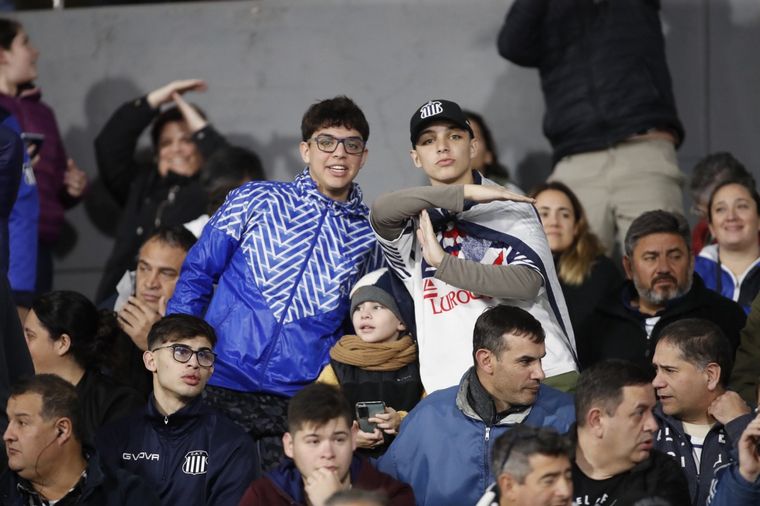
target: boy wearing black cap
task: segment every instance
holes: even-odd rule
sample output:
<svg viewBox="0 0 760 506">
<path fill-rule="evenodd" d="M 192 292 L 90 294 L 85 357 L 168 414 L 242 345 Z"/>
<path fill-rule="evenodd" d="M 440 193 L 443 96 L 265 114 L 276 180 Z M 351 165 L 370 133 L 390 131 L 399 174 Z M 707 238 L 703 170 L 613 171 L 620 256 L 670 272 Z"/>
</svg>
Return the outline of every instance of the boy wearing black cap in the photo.
<svg viewBox="0 0 760 506">
<path fill-rule="evenodd" d="M 369 422 L 377 425 L 373 432 L 358 431 L 356 439 L 359 453 L 375 457 L 383 454 L 394 437 L 402 420 L 421 398 L 423 391 L 417 359 L 417 348 L 411 335 L 413 331 L 413 303 L 407 291 L 386 267 L 364 275 L 351 291 L 351 319 L 357 335 L 344 335 L 330 351 L 330 364 L 325 367 L 317 381 L 340 386 L 352 407 L 359 401 L 384 401 L 385 412 L 369 418 Z"/>
<path fill-rule="evenodd" d="M 390 266 L 404 283 L 414 300 L 421 378 L 427 393 L 457 384 L 471 363 L 471 337 L 475 321 L 485 308 L 502 303 L 522 307 L 541 321 L 547 335 L 546 343 L 547 353 L 543 364 L 550 383 L 561 388 L 571 388 L 577 376 L 574 337 L 546 238 L 531 199 L 511 192 L 474 172 L 469 165 L 479 148 L 465 115 L 456 103 L 445 100 L 431 100 L 417 109 L 410 121 L 412 149 L 410 153 L 414 165 L 424 171 L 432 187 L 412 188 L 379 196 L 373 205 L 370 220 Z"/>
</svg>

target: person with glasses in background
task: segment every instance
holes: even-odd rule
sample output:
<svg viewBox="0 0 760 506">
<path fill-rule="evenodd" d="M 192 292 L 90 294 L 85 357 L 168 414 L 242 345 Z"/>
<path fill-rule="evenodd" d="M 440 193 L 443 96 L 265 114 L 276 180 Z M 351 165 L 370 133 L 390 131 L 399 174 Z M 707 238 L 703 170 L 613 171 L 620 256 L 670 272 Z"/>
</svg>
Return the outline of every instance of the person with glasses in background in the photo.
<svg viewBox="0 0 760 506">
<path fill-rule="evenodd" d="M 476 506 L 571 506 L 573 497 L 572 468 L 572 444 L 569 438 L 560 434 L 552 428 L 539 428 L 523 425 L 518 425 L 498 438 L 494 445 L 491 462 L 493 475 L 496 481 L 485 493 Z"/>
<path fill-rule="evenodd" d="M 152 328 L 148 336 L 148 350 L 144 354 L 145 367 L 153 374 L 153 392 L 145 410 L 103 427 L 98 434 L 97 445 L 105 465 L 111 468 L 121 468 L 144 478 L 159 494 L 163 504 L 202 505 L 222 505 L 237 504 L 247 485 L 256 475 L 258 467 L 253 441 L 231 421 L 203 402 L 201 394 L 214 370 L 216 356 L 212 349 L 216 342 L 216 335 L 212 327 L 202 320 L 189 315 L 171 315 L 159 320 Z"/>
<path fill-rule="evenodd" d="M 349 317 L 351 287 L 365 274 L 382 266 L 382 255 L 372 233 L 361 190 L 354 180 L 366 161 L 369 126 L 361 109 L 348 97 L 340 96 L 311 105 L 301 121 L 300 155 L 306 167 L 293 182 L 253 181 L 233 190 L 205 227 L 201 236 L 185 260 L 166 314 L 181 313 L 204 317 L 218 332 L 216 372 L 206 392 L 206 401 L 226 413 L 258 441 L 264 468 L 273 468 L 283 455 L 282 436 L 287 431 L 287 406 L 290 398 L 306 385 L 314 381 L 330 360 L 329 351 L 344 333 L 343 324 Z"/>
</svg>

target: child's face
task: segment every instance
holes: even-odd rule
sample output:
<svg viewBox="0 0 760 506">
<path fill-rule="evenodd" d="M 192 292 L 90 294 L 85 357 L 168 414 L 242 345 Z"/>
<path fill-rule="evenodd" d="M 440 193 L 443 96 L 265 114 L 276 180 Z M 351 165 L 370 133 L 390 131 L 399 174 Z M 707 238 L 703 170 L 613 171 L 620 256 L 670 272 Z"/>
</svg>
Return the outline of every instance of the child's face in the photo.
<svg viewBox="0 0 760 506">
<path fill-rule="evenodd" d="M 380 303 L 372 301 L 366 301 L 357 305 L 352 315 L 352 322 L 357 334 L 364 342 L 371 343 L 381 343 L 394 340 L 398 338 L 400 332 L 405 330 L 404 324 L 395 316 L 393 312 Z"/>
<path fill-rule="evenodd" d="M 197 352 L 193 354 L 187 362 L 183 363 L 174 358 L 174 347 L 186 347 L 193 351 L 204 350 L 211 350 L 212 346 L 207 337 L 197 336 L 190 339 L 183 339 L 163 344 L 144 354 L 145 365 L 147 369 L 156 373 L 154 384 L 157 396 L 169 397 L 187 402 L 201 394 L 214 370 L 213 365 L 208 367 L 199 365 Z"/>
<path fill-rule="evenodd" d="M 356 427 L 348 424 L 344 418 L 340 417 L 331 420 L 321 426 L 306 424 L 293 433 L 288 432 L 284 434 L 283 441 L 284 453 L 292 459 L 304 479 L 311 476 L 320 469 L 326 469 L 337 476 L 341 483 L 345 484 L 349 478 L 349 470 L 353 454 L 356 447 L 355 440 Z"/>
<path fill-rule="evenodd" d="M 362 135 L 355 129 L 348 129 L 344 127 L 330 127 L 317 130 L 307 142 L 300 142 L 300 152 L 303 160 L 309 167 L 310 175 L 315 182 L 320 193 L 334 200 L 343 201 L 347 200 L 351 188 L 351 184 L 366 161 L 367 149 L 365 148 L 359 153 L 354 154 L 346 152 L 346 143 L 358 140 L 363 144 Z M 330 136 L 343 142 L 338 144 L 333 152 L 326 152 L 319 149 L 316 139 L 321 136 Z"/>
<path fill-rule="evenodd" d="M 473 182 L 471 170 L 471 160 L 477 152 L 477 141 L 471 138 L 467 131 L 457 126 L 447 122 L 432 123 L 424 129 L 418 138 L 414 149 L 409 152 L 415 166 L 424 170 L 432 185 L 455 184 L 467 184 Z"/>
</svg>

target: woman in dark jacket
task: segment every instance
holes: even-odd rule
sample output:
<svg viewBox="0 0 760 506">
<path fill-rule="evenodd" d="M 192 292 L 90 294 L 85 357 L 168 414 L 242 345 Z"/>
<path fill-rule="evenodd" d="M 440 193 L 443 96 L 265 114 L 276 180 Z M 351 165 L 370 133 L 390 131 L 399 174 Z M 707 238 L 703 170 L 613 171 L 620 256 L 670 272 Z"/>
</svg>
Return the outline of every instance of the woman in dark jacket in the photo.
<svg viewBox="0 0 760 506">
<path fill-rule="evenodd" d="M 226 141 L 206 120 L 201 112 L 182 98 L 184 92 L 205 90 L 205 82 L 195 79 L 172 82 L 155 90 L 143 97 L 125 103 L 112 115 L 95 140 L 96 155 L 99 173 L 106 187 L 123 210 L 113 249 L 108 261 L 96 295 L 96 300 L 101 301 L 111 295 L 118 281 L 127 269 L 134 269 L 134 260 L 141 244 L 158 226 L 175 226 L 191 221 L 206 212 L 207 198 L 198 176 L 204 160 L 221 147 L 226 146 Z M 152 123 L 151 135 L 155 165 L 143 166 L 134 159 L 137 142 L 143 130 Z M 173 106 L 161 111 L 162 105 L 174 102 Z"/>
<path fill-rule="evenodd" d="M 611 260 L 604 255 L 604 249 L 599 239 L 590 230 L 583 207 L 573 192 L 563 183 L 555 181 L 540 185 L 531 192 L 531 196 L 536 199 L 536 206 L 540 214 L 549 245 L 554 257 L 558 275 L 576 337 L 576 342 L 579 338 L 578 333 L 584 320 L 590 316 L 598 303 L 612 291 L 619 287 L 622 277 Z"/>
<path fill-rule="evenodd" d="M 99 368 L 108 366 L 107 361 L 111 356 L 109 338 L 116 328 L 113 314 L 106 311 L 99 312 L 86 297 L 74 291 L 54 291 L 40 296 L 35 299 L 24 323 L 24 332 L 36 374 L 48 373 L 55 374 L 75 385 L 81 404 L 85 436 L 94 436 L 95 430 L 105 423 L 122 417 L 143 406 L 145 401 L 138 392 L 100 373 Z"/>
</svg>

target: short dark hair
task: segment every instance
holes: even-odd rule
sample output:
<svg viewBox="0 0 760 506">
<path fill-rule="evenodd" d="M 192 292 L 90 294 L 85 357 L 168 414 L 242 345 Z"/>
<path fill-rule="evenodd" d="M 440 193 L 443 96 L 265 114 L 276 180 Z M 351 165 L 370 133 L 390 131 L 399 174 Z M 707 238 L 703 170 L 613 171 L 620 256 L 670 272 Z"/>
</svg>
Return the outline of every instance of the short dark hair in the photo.
<svg viewBox="0 0 760 506">
<path fill-rule="evenodd" d="M 720 327 L 708 320 L 697 318 L 688 318 L 673 322 L 664 327 L 660 334 L 658 342 L 667 342 L 679 350 L 682 359 L 700 368 L 704 368 L 710 363 L 717 363 L 721 369 L 719 382 L 722 387 L 727 388 L 733 365 L 733 351 L 731 345 Z"/>
<path fill-rule="evenodd" d="M 87 435 L 83 433 L 85 429 L 82 423 L 81 406 L 75 387 L 69 382 L 54 374 L 40 374 L 23 378 L 10 387 L 9 398 L 16 397 L 27 394 L 39 394 L 42 400 L 41 417 L 46 421 L 56 418 L 66 417 L 71 421 L 72 430 L 76 439 L 82 442 Z"/>
<path fill-rule="evenodd" d="M 493 475 L 497 480 L 500 475 L 506 473 L 512 476 L 519 483 L 524 483 L 525 477 L 532 471 L 529 461 L 530 457 L 537 454 L 556 457 L 565 456 L 571 461 L 573 457 L 573 446 L 569 438 L 560 434 L 552 427 L 535 427 L 519 424 L 500 436 L 495 442 L 492 453 L 491 467 Z"/>
<path fill-rule="evenodd" d="M 679 213 L 660 210 L 653 210 L 645 212 L 636 218 L 631 224 L 626 234 L 624 243 L 626 256 L 631 257 L 639 239 L 646 236 L 657 233 L 666 233 L 678 235 L 682 237 L 687 247 L 687 251 L 691 252 L 690 233 L 689 224 L 683 216 Z"/>
<path fill-rule="evenodd" d="M 266 179 L 262 163 L 259 157 L 255 152 L 242 147 L 230 145 L 216 150 L 205 162 L 204 169 L 200 175 L 200 181 L 208 195 L 208 214 L 213 214 L 223 203 L 229 191 L 248 181 Z"/>
<path fill-rule="evenodd" d="M 341 127 L 348 129 L 354 129 L 358 131 L 365 143 L 368 141 L 370 131 L 368 123 L 361 109 L 347 96 L 341 95 L 312 104 L 303 116 L 301 126 L 302 138 L 304 142 L 308 141 L 316 131 L 322 128 Z"/>
<path fill-rule="evenodd" d="M 760 197 L 753 181 L 749 185 L 746 180 L 728 179 L 717 184 L 710 195 L 707 205 L 707 218 L 709 223 L 712 223 L 712 207 L 715 197 L 719 190 L 726 186 L 734 184 L 744 187 L 750 195 L 756 206 L 756 212 L 760 214 Z"/>
<path fill-rule="evenodd" d="M 50 335 L 50 339 L 57 341 L 65 334 L 69 336 L 70 346 L 68 351 L 79 366 L 86 368 L 92 368 L 103 364 L 114 332 L 118 329 L 116 321 L 112 311 L 99 311 L 93 303 L 85 296 L 77 292 L 65 290 L 46 292 L 36 297 L 31 305 L 31 309 L 41 324 Z"/>
<path fill-rule="evenodd" d="M 182 225 L 176 225 L 174 226 L 164 226 L 159 228 L 146 239 L 142 246 L 153 240 L 174 248 L 180 248 L 187 253 L 197 241 L 197 238 L 186 228 Z"/>
<path fill-rule="evenodd" d="M 150 130 L 150 136 L 153 148 L 155 153 L 158 153 L 159 147 L 159 140 L 162 132 L 165 126 L 170 123 L 175 122 L 183 123 L 186 122 L 185 118 L 180 110 L 175 104 L 161 111 L 157 117 L 154 120 Z M 203 119 L 206 119 L 206 114 L 201 108 L 196 105 L 191 103 L 190 106 L 194 108 Z"/>
<path fill-rule="evenodd" d="M 602 407 L 608 415 L 613 415 L 623 400 L 623 388 L 629 386 L 636 386 L 650 384 L 653 378 L 653 370 L 649 368 L 644 368 L 634 363 L 623 360 L 611 359 L 599 362 L 582 372 L 576 385 L 575 404 L 577 426 L 582 427 L 586 422 L 586 416 L 592 407 Z"/>
<path fill-rule="evenodd" d="M 351 408 L 345 396 L 338 387 L 321 383 L 314 383 L 303 388 L 291 398 L 288 407 L 288 430 L 292 435 L 307 424 L 313 424 L 321 426 L 336 418 L 343 418 L 350 427 L 353 419 Z"/>
<path fill-rule="evenodd" d="M 14 20 L 6 18 L 0 18 L 0 45 L 3 49 L 10 50 L 13 40 L 18 34 L 22 27 L 20 23 Z"/>
<path fill-rule="evenodd" d="M 198 336 L 207 338 L 213 348 L 217 341 L 217 336 L 213 328 L 207 322 L 200 318 L 191 315 L 183 314 L 171 314 L 162 318 L 153 325 L 150 330 L 147 339 L 148 349 L 151 350 L 166 343 L 175 342 L 186 339 L 191 339 Z"/>
<path fill-rule="evenodd" d="M 755 187 L 755 182 L 754 178 L 749 172 L 744 165 L 729 152 L 717 152 L 706 156 L 697 163 L 692 172 L 690 187 L 693 199 L 696 200 L 705 192 L 717 183 L 726 180 L 742 181 L 747 186 Z"/>
<path fill-rule="evenodd" d="M 381 490 L 370 491 L 357 488 L 353 488 L 348 490 L 342 490 L 334 494 L 325 502 L 325 506 L 352 506 L 358 503 L 368 503 L 374 506 L 389 506 L 390 504 L 387 495 Z"/>
<path fill-rule="evenodd" d="M 478 349 L 486 349 L 498 356 L 509 347 L 503 336 L 508 333 L 524 337 L 535 343 L 543 343 L 545 339 L 545 333 L 539 321 L 528 312 L 518 307 L 506 305 L 497 305 L 487 309 L 480 315 L 476 321 L 473 333 L 473 359 Z"/>
</svg>

